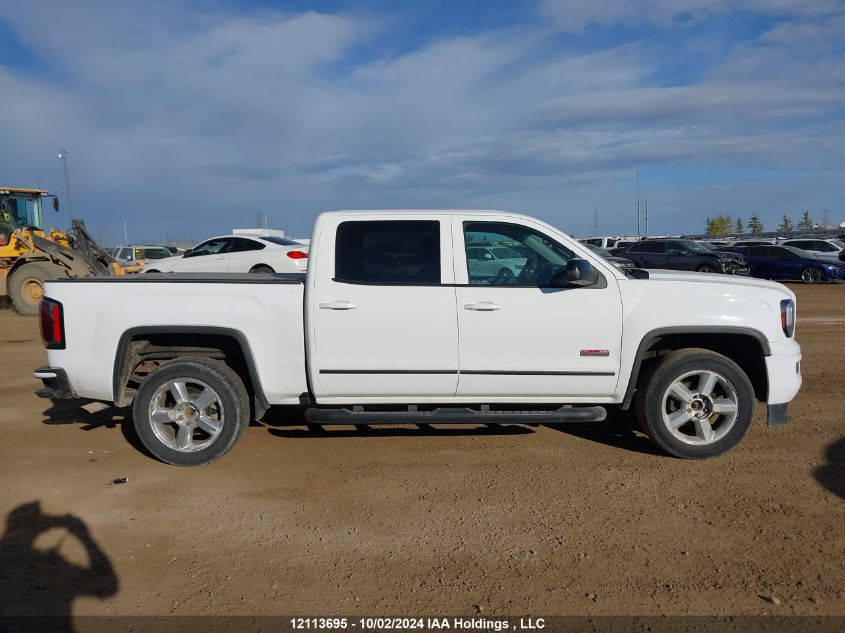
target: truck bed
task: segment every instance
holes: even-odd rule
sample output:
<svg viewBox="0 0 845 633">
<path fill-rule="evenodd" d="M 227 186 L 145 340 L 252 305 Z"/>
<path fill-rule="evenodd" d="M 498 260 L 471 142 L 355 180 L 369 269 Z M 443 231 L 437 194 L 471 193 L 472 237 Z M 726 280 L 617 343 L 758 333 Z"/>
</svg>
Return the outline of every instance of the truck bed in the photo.
<svg viewBox="0 0 845 633">
<path fill-rule="evenodd" d="M 119 350 L 133 338 L 167 329 L 199 334 L 229 334 L 246 346 L 269 404 L 295 404 L 306 390 L 303 309 L 305 274 L 173 273 L 152 273 L 121 277 L 96 277 L 54 280 L 46 282 L 46 296 L 64 305 L 67 348 L 47 351 L 51 366 L 63 367 L 71 378 L 72 387 L 80 397 L 112 401 L 115 393 L 113 370 Z"/>
</svg>

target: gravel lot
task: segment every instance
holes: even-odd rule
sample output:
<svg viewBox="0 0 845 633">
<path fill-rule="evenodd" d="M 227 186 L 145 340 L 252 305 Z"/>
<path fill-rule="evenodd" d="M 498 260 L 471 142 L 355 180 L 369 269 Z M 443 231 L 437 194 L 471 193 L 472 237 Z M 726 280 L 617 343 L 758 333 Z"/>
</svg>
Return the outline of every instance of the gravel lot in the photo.
<svg viewBox="0 0 845 633">
<path fill-rule="evenodd" d="M 762 406 L 747 440 L 729 456 L 704 462 L 685 462 L 658 454 L 647 440 L 620 421 L 559 427 L 379 427 L 361 431 L 343 427 L 312 433 L 282 412 L 249 429 L 242 443 L 222 461 L 204 468 L 180 469 L 156 462 L 140 450 L 130 423 L 111 410 L 93 414 L 36 398 L 31 371 L 45 362 L 35 321 L 1 310 L 0 423 L 0 524 L 6 527 L 0 547 L 0 613 L 46 612 L 84 614 L 406 614 L 845 614 L 845 285 L 817 287 L 798 286 L 798 339 L 804 348 L 804 387 L 791 408 L 791 423 L 784 429 L 767 429 Z"/>
</svg>

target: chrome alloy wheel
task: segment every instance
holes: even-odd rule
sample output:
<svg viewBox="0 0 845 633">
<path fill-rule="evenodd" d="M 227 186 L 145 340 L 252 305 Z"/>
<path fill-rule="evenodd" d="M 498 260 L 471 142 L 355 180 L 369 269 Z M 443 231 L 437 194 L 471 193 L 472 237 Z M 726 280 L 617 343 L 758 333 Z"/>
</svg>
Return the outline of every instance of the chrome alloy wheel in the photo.
<svg viewBox="0 0 845 633">
<path fill-rule="evenodd" d="M 730 382 L 718 373 L 707 370 L 687 372 L 674 381 L 664 393 L 662 401 L 662 418 L 665 425 L 675 438 L 688 444 L 699 445 L 707 445 L 720 441 L 731 429 L 737 420 L 738 406 L 738 396 Z"/>
<path fill-rule="evenodd" d="M 220 434 L 224 423 L 223 403 L 218 393 L 204 382 L 191 378 L 177 378 L 164 384 L 157 389 L 150 402 L 148 413 L 150 425 L 156 437 L 169 448 L 181 452 L 195 452 L 210 446 Z"/>
</svg>

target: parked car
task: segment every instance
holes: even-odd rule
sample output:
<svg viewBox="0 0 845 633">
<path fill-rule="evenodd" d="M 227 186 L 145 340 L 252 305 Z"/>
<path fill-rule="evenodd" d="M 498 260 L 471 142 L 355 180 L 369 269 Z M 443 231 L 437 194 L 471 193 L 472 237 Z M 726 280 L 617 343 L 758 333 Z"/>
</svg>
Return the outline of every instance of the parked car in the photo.
<svg viewBox="0 0 845 633">
<path fill-rule="evenodd" d="M 308 247 L 291 240 L 274 236 L 264 236 L 230 235 L 208 239 L 180 255 L 150 262 L 142 269 L 141 273 L 188 272 L 239 272 L 298 273 L 305 272 L 307 267 Z"/>
<path fill-rule="evenodd" d="M 607 250 L 591 244 L 585 244 L 592 252 L 602 257 L 616 266 L 621 269 L 629 269 L 634 267 L 634 263 L 629 259 L 622 257 L 617 257 L 610 254 Z"/>
<path fill-rule="evenodd" d="M 752 276 L 765 279 L 788 280 L 799 280 L 809 284 L 828 282 L 845 279 L 845 265 L 829 260 L 820 259 L 802 250 L 789 246 L 766 245 L 768 246 L 735 247 L 737 252 L 745 256 Z"/>
<path fill-rule="evenodd" d="M 132 408 L 132 420 L 140 440 L 153 455 L 166 462 L 185 466 L 212 462 L 228 452 L 248 428 L 253 411 L 260 419 L 271 405 L 303 407 L 297 414 L 310 424 L 435 424 L 558 423 L 603 420 L 607 405 L 627 410 L 635 400 L 640 423 L 655 443 L 666 452 L 684 458 L 709 458 L 735 447 L 751 427 L 756 399 L 767 403 L 769 424 L 786 423 L 786 407 L 800 389 L 800 347 L 794 338 L 795 294 L 781 284 L 738 277 L 655 271 L 623 272 L 561 231 L 524 215 L 475 211 L 360 211 L 327 213 L 318 216 L 313 235 L 315 261 L 308 275 L 252 277 L 244 275 L 98 277 L 49 281 L 39 315 L 49 364 L 34 373 L 43 382 L 42 397 L 94 399 Z M 467 249 L 482 239 L 520 242 L 529 254 L 517 277 L 494 284 L 468 266 Z M 414 250 L 420 256 L 406 269 L 393 270 L 393 278 L 367 270 L 365 262 L 373 256 Z"/>
<path fill-rule="evenodd" d="M 839 261 L 840 257 L 840 253 L 845 249 L 845 243 L 835 239 L 803 238 L 799 238 L 784 241 L 779 245 L 784 246 L 791 246 L 804 251 L 819 259 Z"/>
<path fill-rule="evenodd" d="M 595 246 L 604 249 L 609 249 L 615 247 L 618 238 L 610 237 L 589 237 L 585 238 L 579 238 L 579 242 L 583 244 Z"/>
<path fill-rule="evenodd" d="M 600 248 L 607 250 L 624 246 L 635 241 L 639 241 L 640 238 L 623 236 L 624 237 L 595 237 L 581 238 L 577 241 L 587 245 L 597 246 Z"/>
<path fill-rule="evenodd" d="M 631 245 L 642 241 L 641 238 L 635 237 L 625 237 L 617 240 L 612 248 L 607 247 L 606 249 L 612 256 L 622 256 L 621 253 L 627 249 Z"/>
<path fill-rule="evenodd" d="M 143 245 L 130 245 L 113 248 L 112 256 L 123 266 L 131 266 L 143 261 L 148 262 L 152 260 L 160 260 L 168 258 L 172 256 L 170 252 L 167 248 L 161 246 Z"/>
<path fill-rule="evenodd" d="M 685 270 L 705 273 L 748 274 L 748 267 L 743 258 L 736 253 L 713 251 L 691 240 L 648 239 L 631 245 L 617 255 L 631 259 L 638 268 Z"/>
<path fill-rule="evenodd" d="M 466 251 L 467 262 L 471 273 L 480 279 L 497 280 L 511 280 L 516 278 L 520 273 L 525 263 L 527 258 L 514 248 L 506 246 L 488 246 L 483 247 L 468 245 Z"/>
</svg>

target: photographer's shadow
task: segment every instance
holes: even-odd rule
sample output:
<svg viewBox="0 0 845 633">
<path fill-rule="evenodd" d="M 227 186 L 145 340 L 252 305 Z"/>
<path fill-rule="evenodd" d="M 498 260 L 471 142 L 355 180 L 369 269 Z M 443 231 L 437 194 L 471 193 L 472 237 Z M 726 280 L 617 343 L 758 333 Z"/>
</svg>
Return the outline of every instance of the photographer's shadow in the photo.
<svg viewBox="0 0 845 633">
<path fill-rule="evenodd" d="M 76 597 L 88 596 L 106 598 L 116 594 L 119 582 L 111 562 L 94 540 L 84 522 L 73 515 L 55 516 L 43 514 L 39 502 L 35 501 L 18 506 L 8 514 L 5 531 L 0 539 L 0 615 L 5 620 L 38 616 L 49 620 L 50 631 L 72 631 L 72 608 Z M 65 550 L 77 554 L 80 545 L 88 561 L 84 563 L 70 562 L 63 553 L 63 545 L 68 542 Z"/>
</svg>

